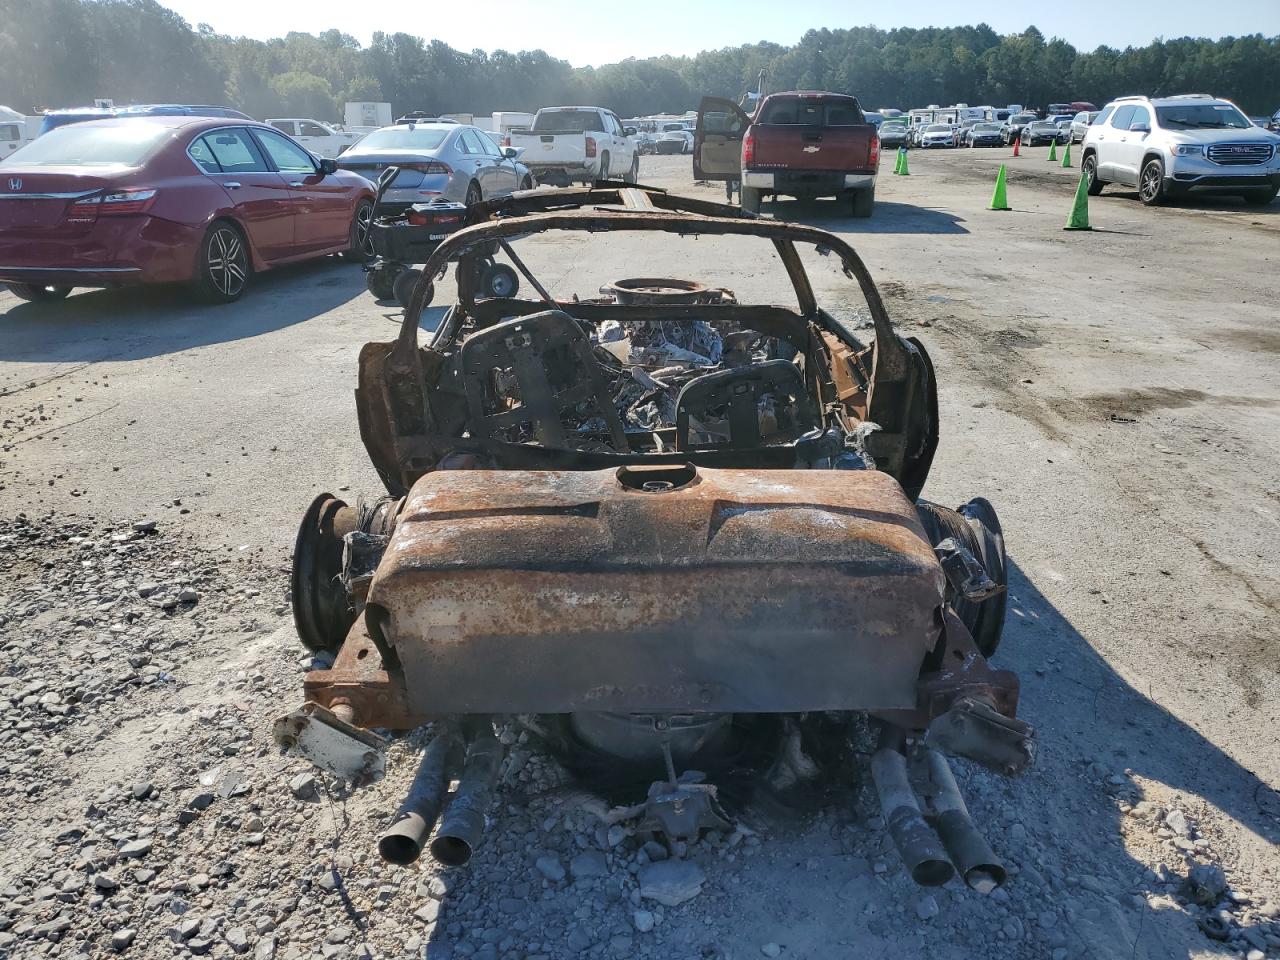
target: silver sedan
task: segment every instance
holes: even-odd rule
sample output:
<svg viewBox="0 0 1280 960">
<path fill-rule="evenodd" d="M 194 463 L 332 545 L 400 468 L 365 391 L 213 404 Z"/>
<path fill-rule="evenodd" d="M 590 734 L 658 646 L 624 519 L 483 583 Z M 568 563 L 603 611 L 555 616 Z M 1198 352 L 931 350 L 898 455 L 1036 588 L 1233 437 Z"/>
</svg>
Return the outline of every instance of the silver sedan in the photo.
<svg viewBox="0 0 1280 960">
<path fill-rule="evenodd" d="M 400 167 L 400 173 L 382 198 L 379 215 L 393 214 L 415 203 L 429 202 L 440 197 L 467 205 L 534 187 L 534 181 L 530 170 L 518 160 L 521 149 L 500 147 L 483 131 L 473 126 L 443 122 L 399 124 L 379 129 L 369 134 L 338 158 L 338 166 L 374 180 L 389 166 Z"/>
</svg>

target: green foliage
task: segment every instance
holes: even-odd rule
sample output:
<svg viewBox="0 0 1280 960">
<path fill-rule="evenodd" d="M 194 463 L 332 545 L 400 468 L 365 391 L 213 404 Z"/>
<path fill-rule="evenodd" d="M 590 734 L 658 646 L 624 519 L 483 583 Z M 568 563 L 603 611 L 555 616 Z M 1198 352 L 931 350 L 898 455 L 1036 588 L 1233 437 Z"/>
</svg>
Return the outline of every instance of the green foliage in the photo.
<svg viewBox="0 0 1280 960">
<path fill-rule="evenodd" d="M 0 22 L 0 62 L 5 65 L 4 99 L 17 110 L 83 105 L 100 96 L 126 102 L 220 102 L 256 116 L 305 116 L 338 121 L 344 101 L 388 100 L 397 114 L 413 110 L 484 113 L 570 103 L 602 104 L 625 116 L 690 110 L 704 94 L 736 99 L 755 86 L 760 69 L 767 70 L 769 89 L 827 89 L 856 94 L 867 107 L 968 103 L 1045 105 L 1050 101 L 1089 100 L 1099 104 L 1120 94 L 1206 92 L 1231 98 L 1251 113 L 1268 113 L 1280 106 L 1280 37 L 1180 38 L 1122 50 L 1104 47 L 1085 53 L 1032 27 L 1003 37 L 986 25 L 882 31 L 874 27 L 810 30 L 792 47 L 767 42 L 705 51 L 691 57 L 659 57 L 577 69 L 540 51 L 463 51 L 404 33 L 376 33 L 367 47 L 335 29 L 316 35 L 294 33 L 265 42 L 219 35 L 203 24 L 195 29 L 153 0 L 4 0 Z"/>
<path fill-rule="evenodd" d="M 292 71 L 276 77 L 271 81 L 271 89 L 277 99 L 282 116 L 324 119 L 336 114 L 337 110 L 329 81 L 315 74 L 299 71 Z"/>
</svg>

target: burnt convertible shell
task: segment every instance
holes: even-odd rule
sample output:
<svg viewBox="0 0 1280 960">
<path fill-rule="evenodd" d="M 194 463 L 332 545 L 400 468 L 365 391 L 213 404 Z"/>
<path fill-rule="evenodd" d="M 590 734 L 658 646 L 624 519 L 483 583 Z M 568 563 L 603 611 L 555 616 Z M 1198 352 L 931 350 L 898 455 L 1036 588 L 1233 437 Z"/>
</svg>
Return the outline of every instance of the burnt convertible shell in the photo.
<svg viewBox="0 0 1280 960">
<path fill-rule="evenodd" d="M 866 266 L 844 240 L 812 227 L 761 220 L 731 208 L 621 184 L 599 184 L 591 190 L 534 192 L 474 205 L 469 226 L 445 239 L 422 270 L 427 279 L 456 258 L 460 293 L 424 346 L 418 339 L 427 281 L 413 292 L 397 340 L 364 345 L 355 400 L 362 438 L 388 496 L 350 506 L 327 494 L 316 498 L 299 531 L 293 582 L 295 618 L 302 641 L 334 662 L 306 674 L 304 707 L 276 722 L 278 742 L 355 781 L 381 770 L 381 731 L 406 731 L 432 721 L 435 739 L 383 845 L 388 860 L 411 862 L 440 818 L 431 853 L 444 865 L 464 864 L 480 838 L 506 744 L 522 731 L 575 771 L 618 762 L 655 778 L 639 801 L 634 830 L 681 843 L 731 822 L 705 772 L 746 763 L 774 790 L 817 774 L 807 749 L 849 755 L 851 731 L 868 718 L 880 735 L 870 768 L 889 830 L 909 871 L 920 883 L 941 884 L 956 872 L 986 893 L 1006 874 L 970 820 L 942 753 L 965 756 L 1007 775 L 1021 772 L 1034 758 L 1034 732 L 1018 715 L 1018 677 L 988 664 L 1003 631 L 1007 563 L 996 511 L 979 497 L 955 511 L 920 499 L 939 439 L 937 385 L 924 344 L 896 334 Z M 739 303 L 731 291 L 694 281 L 646 278 L 606 283 L 599 298 L 553 297 L 517 255 L 512 241 L 547 231 L 739 236 L 772 246 L 795 291 L 795 307 Z M 819 307 L 796 244 L 833 256 L 865 298 L 875 339 Z M 477 298 L 476 263 L 497 249 L 522 272 L 538 299 Z"/>
<path fill-rule="evenodd" d="M 439 471 L 415 483 L 370 590 L 369 602 L 388 611 L 381 628 L 400 663 L 411 707 L 424 713 L 544 713 L 574 711 L 781 711 L 914 708 L 919 664 L 937 642 L 945 581 L 912 505 L 892 478 L 874 471 L 651 469 L 625 467 L 615 471 Z"/>
</svg>

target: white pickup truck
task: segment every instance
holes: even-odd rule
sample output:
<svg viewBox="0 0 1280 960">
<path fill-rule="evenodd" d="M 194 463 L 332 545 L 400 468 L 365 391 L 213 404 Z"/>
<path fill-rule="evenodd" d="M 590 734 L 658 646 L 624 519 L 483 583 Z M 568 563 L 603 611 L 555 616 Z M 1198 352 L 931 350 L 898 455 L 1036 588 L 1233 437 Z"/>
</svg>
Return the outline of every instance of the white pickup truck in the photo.
<svg viewBox="0 0 1280 960">
<path fill-rule="evenodd" d="M 316 156 L 334 159 L 364 137 L 365 132 L 343 131 L 318 120 L 298 118 L 275 118 L 264 121 L 285 133 L 300 143 Z"/>
<path fill-rule="evenodd" d="M 632 184 L 637 181 L 639 157 L 634 128 L 626 128 L 613 112 L 599 107 L 585 106 L 565 106 L 539 109 L 530 129 L 510 131 L 510 146 L 525 149 L 521 161 L 532 170 L 539 183 L 566 186 L 574 182 L 590 183 L 604 179 L 621 179 Z"/>
<path fill-rule="evenodd" d="M 41 117 L 27 117 L 4 106 L 0 106 L 0 161 L 32 140 L 38 131 Z"/>
</svg>

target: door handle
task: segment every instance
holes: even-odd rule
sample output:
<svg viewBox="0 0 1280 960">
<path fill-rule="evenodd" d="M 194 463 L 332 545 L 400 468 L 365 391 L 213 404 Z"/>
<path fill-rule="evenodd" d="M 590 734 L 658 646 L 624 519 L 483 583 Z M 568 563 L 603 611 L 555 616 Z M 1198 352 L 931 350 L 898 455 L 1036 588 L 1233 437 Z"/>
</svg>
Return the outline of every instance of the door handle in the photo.
<svg viewBox="0 0 1280 960">
<path fill-rule="evenodd" d="M 289 182 L 289 187 L 297 187 L 299 188 L 304 186 L 304 182 L 300 181 Z"/>
<path fill-rule="evenodd" d="M 224 188 L 229 189 L 240 189 L 242 185 L 239 181 L 229 181 L 223 183 Z"/>
</svg>

